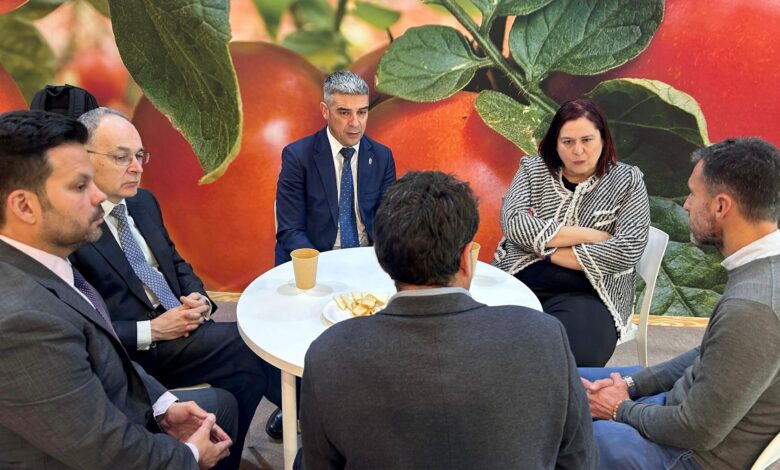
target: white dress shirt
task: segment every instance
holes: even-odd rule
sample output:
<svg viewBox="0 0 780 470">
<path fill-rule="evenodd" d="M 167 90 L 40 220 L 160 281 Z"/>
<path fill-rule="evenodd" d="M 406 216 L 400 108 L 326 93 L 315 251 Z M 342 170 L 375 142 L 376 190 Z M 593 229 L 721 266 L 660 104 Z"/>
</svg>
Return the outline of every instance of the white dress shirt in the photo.
<svg viewBox="0 0 780 470">
<path fill-rule="evenodd" d="M 364 224 L 362 222 L 359 210 L 358 191 L 358 174 L 357 170 L 358 166 L 358 158 L 360 142 L 352 147 L 355 151 L 350 163 L 353 177 L 354 197 L 354 209 L 356 216 L 356 223 L 359 241 L 359 246 L 369 246 L 368 236 L 366 232 Z M 336 182 L 337 194 L 340 199 L 341 172 L 343 168 L 344 158 L 339 152 L 344 146 L 336 140 L 331 133 L 329 127 L 326 131 L 333 158 L 336 177 Z M 338 223 L 337 232 L 335 243 L 332 249 L 339 249 L 341 246 L 341 238 L 340 223 Z"/>
<path fill-rule="evenodd" d="M 2 235 L 0 235 L 0 239 L 29 256 L 50 270 L 72 288 L 91 305 L 95 307 L 89 299 L 80 291 L 74 286 L 74 279 L 73 268 L 68 260 L 57 256 Z M 165 414 L 170 406 L 177 401 L 177 397 L 170 392 L 166 391 L 153 405 L 153 413 L 155 417 Z M 186 443 L 194 455 L 197 462 L 199 459 L 199 453 L 196 447 L 190 443 Z"/>
<path fill-rule="evenodd" d="M 722 261 L 722 266 L 728 271 L 732 270 L 755 260 L 772 256 L 780 255 L 780 230 L 775 230 L 769 234 L 741 248 Z"/>
<path fill-rule="evenodd" d="M 146 261 L 152 269 L 156 270 L 165 278 L 159 268 L 159 264 L 147 243 L 140 232 L 132 216 L 127 209 L 125 200 L 123 199 L 116 205 L 107 199 L 101 203 L 104 213 L 104 219 L 110 231 L 121 249 L 121 245 L 116 218 L 110 215 L 115 206 L 118 205 L 124 205 L 130 231 L 133 237 L 140 248 Z M 146 320 L 137 322 L 137 350 L 148 350 L 152 343 L 152 332 L 150 320 Z M 144 284 L 143 287 L 146 295 L 153 307 L 157 308 L 160 304 L 159 300 L 152 290 Z M 206 319 L 210 318 L 212 307 L 204 315 Z M 206 298 L 207 302 L 211 302 Z"/>
</svg>

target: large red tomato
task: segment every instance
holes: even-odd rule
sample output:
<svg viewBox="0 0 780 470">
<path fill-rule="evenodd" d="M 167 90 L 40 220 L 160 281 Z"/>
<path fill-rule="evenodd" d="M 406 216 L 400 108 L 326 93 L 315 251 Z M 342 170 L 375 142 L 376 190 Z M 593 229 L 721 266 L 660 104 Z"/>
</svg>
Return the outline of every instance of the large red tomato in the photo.
<svg viewBox="0 0 780 470">
<path fill-rule="evenodd" d="M 377 92 L 375 88 L 375 77 L 377 68 L 382 55 L 389 49 L 389 44 L 374 50 L 359 58 L 347 67 L 347 69 L 361 76 L 367 83 L 369 90 L 369 103 L 372 107 L 387 99 L 388 95 Z"/>
<path fill-rule="evenodd" d="M 27 3 L 30 0 L 0 0 L 0 15 L 9 12 L 18 8 Z"/>
<path fill-rule="evenodd" d="M 325 125 L 317 106 L 321 99 L 323 78 L 320 72 L 295 53 L 274 45 L 259 43 L 231 43 L 230 48 L 241 91 L 244 115 L 244 122 L 241 152 L 221 178 L 210 184 L 198 186 L 197 182 L 203 172 L 189 144 L 144 97 L 137 106 L 133 120 L 141 135 L 145 147 L 154 155 L 143 176 L 143 183 L 159 198 L 166 220 L 166 225 L 182 256 L 192 264 L 209 289 L 238 292 L 261 273 L 272 267 L 275 236 L 273 209 L 282 148 L 289 143 L 312 133 Z"/>
<path fill-rule="evenodd" d="M 20 109 L 28 109 L 28 106 L 20 90 L 14 81 L 0 64 L 0 112 L 3 112 Z"/>
<path fill-rule="evenodd" d="M 780 146 L 780 42 L 777 37 L 780 27 L 780 3 L 776 0 L 667 0 L 663 22 L 648 48 L 635 59 L 624 65 L 600 76 L 574 79 L 560 75 L 552 76 L 547 85 L 548 90 L 559 100 L 574 98 L 589 90 L 601 80 L 621 77 L 642 78 L 661 80 L 693 96 L 699 103 L 707 120 L 710 139 L 716 141 L 733 136 L 760 136 Z"/>
<path fill-rule="evenodd" d="M 113 106 L 124 101 L 126 92 L 130 81 L 129 73 L 125 67 L 117 51 L 105 51 L 96 48 L 79 51 L 75 54 L 73 59 L 58 72 L 61 82 L 79 86 L 89 91 L 96 99 L 101 106 Z"/>
<path fill-rule="evenodd" d="M 479 258 L 484 261 L 491 261 L 496 247 L 502 235 L 499 219 L 502 198 L 506 192 L 524 154 L 513 144 L 486 126 L 474 107 L 477 93 L 460 92 L 445 100 L 433 103 L 415 103 L 394 98 L 382 103 L 370 113 L 367 134 L 391 148 L 395 159 L 399 177 L 409 170 L 438 170 L 455 174 L 458 178 L 468 181 L 479 199 L 480 215 L 480 226 L 475 238 L 482 246 Z"/>
</svg>

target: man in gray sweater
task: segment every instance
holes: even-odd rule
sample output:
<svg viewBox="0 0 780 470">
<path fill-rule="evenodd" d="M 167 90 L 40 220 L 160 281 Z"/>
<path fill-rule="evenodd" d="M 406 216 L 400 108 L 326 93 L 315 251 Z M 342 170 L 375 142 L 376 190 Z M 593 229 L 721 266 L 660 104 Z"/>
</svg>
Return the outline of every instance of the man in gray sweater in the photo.
<svg viewBox="0 0 780 470">
<path fill-rule="evenodd" d="M 476 201 L 467 184 L 439 172 L 407 173 L 387 190 L 374 220 L 374 243 L 379 263 L 395 282 L 398 290 L 385 309 L 372 316 L 350 319 L 334 325 L 313 342 L 306 355 L 302 389 L 300 420 L 305 470 L 346 468 L 363 469 L 595 469 L 597 460 L 586 396 L 581 386 L 563 326 L 552 317 L 526 307 L 512 306 L 489 307 L 472 299 L 468 291 L 472 279 L 471 246 L 479 222 Z M 560 371 L 553 377 L 547 377 L 548 370 Z"/>
<path fill-rule="evenodd" d="M 610 371 L 581 370 L 594 419 L 594 433 L 600 448 L 603 468 L 748 469 L 780 429 L 780 233 L 777 222 L 780 209 L 780 151 L 761 139 L 745 138 L 724 141 L 694 153 L 695 166 L 689 181 L 690 194 L 683 207 L 689 214 L 691 238 L 697 244 L 715 246 L 724 256 L 723 266 L 728 272 L 728 282 L 710 320 L 700 346 L 667 362 L 625 375 L 615 371 L 607 378 L 596 379 Z"/>
</svg>

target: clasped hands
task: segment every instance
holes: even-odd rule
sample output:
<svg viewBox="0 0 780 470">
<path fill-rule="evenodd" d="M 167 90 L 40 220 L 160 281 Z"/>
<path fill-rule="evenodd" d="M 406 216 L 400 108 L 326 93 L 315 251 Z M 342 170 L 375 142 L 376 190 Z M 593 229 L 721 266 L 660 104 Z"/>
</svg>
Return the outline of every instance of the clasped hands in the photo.
<svg viewBox="0 0 780 470">
<path fill-rule="evenodd" d="M 213 467 L 220 460 L 229 455 L 229 448 L 232 444 L 232 440 L 216 423 L 216 418 L 214 414 L 208 413 L 201 408 L 193 401 L 173 403 L 164 414 L 157 417 L 157 421 L 160 427 L 168 434 L 181 442 L 193 444 L 199 451 L 199 465 L 201 469 L 207 469 Z"/>
<path fill-rule="evenodd" d="M 210 305 L 206 297 L 196 291 L 186 296 L 181 296 L 180 300 L 182 304 L 163 313 L 151 321 L 152 333 L 152 340 L 155 341 L 176 339 L 180 337 L 188 337 L 190 333 L 199 327 L 203 322 L 210 308 Z"/>
<path fill-rule="evenodd" d="M 593 382 L 583 378 L 580 379 L 586 391 L 591 411 L 592 417 L 596 419 L 612 419 L 612 415 L 615 408 L 621 401 L 630 399 L 628 391 L 628 385 L 619 373 L 613 372 L 609 378 L 600 379 Z"/>
</svg>

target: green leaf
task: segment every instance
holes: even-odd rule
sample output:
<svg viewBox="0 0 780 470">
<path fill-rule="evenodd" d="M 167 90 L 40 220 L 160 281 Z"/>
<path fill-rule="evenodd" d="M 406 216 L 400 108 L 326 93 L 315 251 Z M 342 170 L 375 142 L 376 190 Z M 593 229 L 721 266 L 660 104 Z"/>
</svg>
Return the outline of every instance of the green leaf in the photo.
<svg viewBox="0 0 780 470">
<path fill-rule="evenodd" d="M 727 279 L 725 270 L 719 265 L 723 258 L 717 253 L 708 253 L 690 243 L 682 243 L 670 241 L 664 257 L 657 281 L 655 293 L 650 313 L 656 315 L 706 317 L 710 316 L 722 293 L 722 289 Z"/>
<path fill-rule="evenodd" d="M 529 82 L 538 83 L 554 70 L 576 75 L 592 75 L 609 70 L 625 63 L 635 57 L 647 47 L 663 18 L 664 0 L 557 0 L 529 15 L 519 16 L 514 21 L 509 38 L 509 47 L 513 58 L 523 69 Z"/>
<path fill-rule="evenodd" d="M 108 0 L 85 0 L 85 2 L 89 4 L 97 10 L 101 14 L 106 17 L 110 17 L 109 5 Z"/>
<path fill-rule="evenodd" d="M 642 79 L 618 79 L 600 83 L 587 95 L 595 100 L 606 114 L 620 160 L 638 166 L 643 171 L 649 194 L 657 196 L 676 197 L 688 194 L 687 181 L 693 167 L 690 158 L 692 151 L 709 144 L 704 116 L 696 101 L 688 95 L 662 82 Z"/>
<path fill-rule="evenodd" d="M 254 0 L 254 3 L 263 20 L 267 30 L 271 37 L 275 39 L 277 37 L 279 25 L 283 14 L 288 8 L 292 4 L 292 0 Z"/>
<path fill-rule="evenodd" d="M 428 102 L 441 100 L 452 95 L 466 86 L 471 80 L 478 69 L 492 64 L 490 59 L 476 57 L 465 37 L 455 29 L 443 26 L 423 26 L 410 29 L 403 35 L 395 40 L 380 61 L 377 71 L 377 87 L 379 91 L 413 101 L 421 101 Z"/>
<path fill-rule="evenodd" d="M 28 102 L 37 91 L 53 80 L 56 61 L 53 52 L 46 41 L 32 22 L 13 13 L 12 13 L 0 16 L 0 62 L 17 84 Z"/>
<path fill-rule="evenodd" d="M 11 13 L 15 16 L 32 20 L 37 20 L 43 18 L 63 4 L 67 2 L 67 0 L 30 0 L 30 1 L 17 10 Z"/>
<path fill-rule="evenodd" d="M 479 9 L 482 14 L 482 22 L 481 27 L 483 31 L 488 30 L 494 18 L 521 15 L 527 15 L 549 4 L 553 0 L 473 0 L 473 4 Z"/>
<path fill-rule="evenodd" d="M 211 182 L 223 174 L 240 149 L 242 126 L 242 111 L 238 83 L 229 53 L 230 28 L 228 20 L 228 3 L 218 0 L 167 0 L 163 2 L 152 0 L 110 0 L 113 28 L 120 53 L 126 66 L 149 100 L 164 114 L 170 117 L 174 127 L 179 129 L 192 146 L 206 174 L 200 182 Z"/>
<path fill-rule="evenodd" d="M 305 57 L 312 63 L 321 69 L 326 70 L 333 70 L 345 67 L 350 61 L 350 57 L 347 51 L 347 41 L 341 33 L 328 30 L 316 30 L 312 31 L 299 31 L 286 36 L 281 45 Z"/>
<path fill-rule="evenodd" d="M 376 4 L 362 1 L 357 1 L 354 8 L 349 13 L 349 14 L 362 20 L 378 29 L 386 29 L 395 24 L 400 17 L 400 12 L 380 6 Z"/>
<path fill-rule="evenodd" d="M 334 26 L 335 16 L 335 10 L 330 5 L 327 0 L 295 0 L 290 7 L 296 26 L 299 30 L 332 30 Z"/>
<path fill-rule="evenodd" d="M 497 91 L 485 90 L 480 92 L 475 102 L 475 107 L 486 125 L 508 139 L 527 154 L 532 155 L 537 152 L 538 144 L 541 139 L 539 132 L 543 134 L 553 116 L 533 105 L 527 106 L 521 104 L 504 94 Z"/>
<path fill-rule="evenodd" d="M 654 196 L 649 197 L 651 217 L 654 226 L 658 227 L 669 235 L 670 240 L 683 243 L 690 243 L 690 232 L 688 224 L 688 216 L 681 206 L 673 201 L 662 197 Z"/>
</svg>

